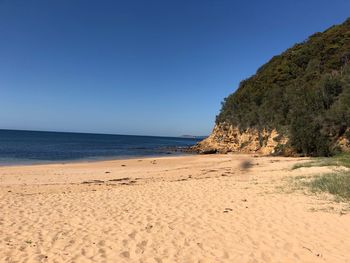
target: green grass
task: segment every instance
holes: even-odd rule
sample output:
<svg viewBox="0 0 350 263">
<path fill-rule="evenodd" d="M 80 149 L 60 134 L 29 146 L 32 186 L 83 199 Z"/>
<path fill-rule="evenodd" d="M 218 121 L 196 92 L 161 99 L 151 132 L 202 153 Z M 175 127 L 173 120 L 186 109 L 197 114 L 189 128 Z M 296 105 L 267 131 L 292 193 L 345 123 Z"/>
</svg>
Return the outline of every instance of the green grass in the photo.
<svg viewBox="0 0 350 263">
<path fill-rule="evenodd" d="M 313 192 L 326 192 L 335 196 L 341 200 L 345 200 L 350 201 L 350 171 L 341 171 L 322 175 L 314 177 L 310 180 L 304 181 L 302 183 L 303 186 L 307 186 Z M 322 158 L 313 158 L 312 161 L 300 164 L 295 165 L 292 169 L 297 169 L 303 167 L 310 167 L 333 166 L 341 166 L 345 167 L 350 168 L 350 153 L 342 153 L 332 157 Z M 294 178 L 300 180 L 303 178 Z"/>
<path fill-rule="evenodd" d="M 313 158 L 310 162 L 300 163 L 302 164 L 297 164 L 292 167 L 292 170 L 297 169 L 304 167 L 313 167 L 332 166 L 343 166 L 349 168 L 350 168 L 350 153 L 341 153 L 343 154 L 339 154 L 332 157 L 323 157 Z"/>
<path fill-rule="evenodd" d="M 339 164 L 346 167 L 350 168 L 350 153 L 342 153 L 344 154 L 335 155 L 337 156 L 333 157 L 338 163 Z"/>
<path fill-rule="evenodd" d="M 338 173 L 326 174 L 313 178 L 311 181 L 303 183 L 307 186 L 310 187 L 311 191 L 314 192 L 326 192 L 336 196 L 337 197 L 343 200 L 350 200 L 350 172 L 341 172 L 343 173 Z"/>
</svg>

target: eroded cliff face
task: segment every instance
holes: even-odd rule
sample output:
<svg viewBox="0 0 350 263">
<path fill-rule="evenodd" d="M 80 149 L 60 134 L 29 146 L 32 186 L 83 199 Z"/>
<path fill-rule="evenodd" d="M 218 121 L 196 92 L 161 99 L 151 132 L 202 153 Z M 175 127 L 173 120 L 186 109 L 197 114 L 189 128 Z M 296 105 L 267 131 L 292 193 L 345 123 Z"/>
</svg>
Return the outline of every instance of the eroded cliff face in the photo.
<svg viewBox="0 0 350 263">
<path fill-rule="evenodd" d="M 341 151 L 344 152 L 350 152 L 350 142 L 348 136 L 342 135 L 344 136 L 341 136 L 337 139 L 336 144 Z M 350 134 L 350 128 L 348 128 L 344 134 Z"/>
<path fill-rule="evenodd" d="M 199 153 L 224 153 L 231 152 L 254 153 L 259 153 L 264 155 L 276 153 L 280 147 L 288 142 L 288 138 L 282 136 L 275 130 L 268 131 L 264 130 L 259 132 L 257 129 L 248 129 L 244 131 L 240 131 L 237 127 L 223 123 L 215 126 L 210 136 L 193 147 L 193 149 Z"/>
<path fill-rule="evenodd" d="M 276 129 L 270 130 L 263 130 L 259 132 L 259 130 L 251 128 L 241 131 L 237 127 L 224 123 L 222 123 L 215 126 L 210 136 L 200 142 L 191 149 L 202 154 L 238 152 L 245 153 L 256 153 L 266 155 L 274 154 L 291 156 L 297 153 L 290 147 L 288 145 L 289 137 L 279 134 Z M 341 136 L 334 143 L 333 147 L 343 152 L 350 152 L 350 140 L 345 136 Z M 350 134 L 350 129 L 347 130 Z"/>
</svg>

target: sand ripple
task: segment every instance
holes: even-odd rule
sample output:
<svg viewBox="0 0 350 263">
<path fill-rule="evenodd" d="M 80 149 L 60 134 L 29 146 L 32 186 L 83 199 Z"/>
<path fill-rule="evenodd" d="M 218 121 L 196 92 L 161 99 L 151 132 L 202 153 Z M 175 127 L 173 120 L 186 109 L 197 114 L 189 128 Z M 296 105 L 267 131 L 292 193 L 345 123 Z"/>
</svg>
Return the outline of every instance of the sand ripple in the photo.
<svg viewBox="0 0 350 263">
<path fill-rule="evenodd" d="M 152 159 L 104 162 L 96 163 L 0 168 L 0 262 L 218 262 L 350 262 L 350 216 L 318 209 L 325 206 L 332 206 L 335 212 L 339 205 L 311 196 L 296 192 L 290 193 L 276 190 L 286 176 L 294 176 L 296 172 L 287 169 L 299 160 L 275 158 L 252 158 L 253 166 L 250 170 L 242 170 L 239 165 L 246 156 L 197 156 L 193 157 L 158 158 L 154 164 Z"/>
</svg>

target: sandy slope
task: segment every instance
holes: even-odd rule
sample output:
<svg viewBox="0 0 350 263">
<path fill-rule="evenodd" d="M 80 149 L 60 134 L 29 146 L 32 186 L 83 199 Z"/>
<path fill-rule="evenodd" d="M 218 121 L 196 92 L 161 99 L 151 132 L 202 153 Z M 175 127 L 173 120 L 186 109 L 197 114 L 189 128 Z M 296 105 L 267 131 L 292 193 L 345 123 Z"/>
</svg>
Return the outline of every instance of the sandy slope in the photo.
<svg viewBox="0 0 350 263">
<path fill-rule="evenodd" d="M 339 213 L 344 205 L 330 202 L 324 199 L 299 192 L 287 192 L 279 187 L 286 184 L 286 178 L 299 175 L 319 173 L 321 168 L 289 170 L 294 163 L 306 160 L 288 158 L 256 157 L 242 155 L 214 155 L 109 161 L 92 163 L 0 167 L 0 262 L 350 262 L 350 215 Z M 248 169 L 242 169 L 242 162 L 249 158 L 254 165 Z"/>
</svg>

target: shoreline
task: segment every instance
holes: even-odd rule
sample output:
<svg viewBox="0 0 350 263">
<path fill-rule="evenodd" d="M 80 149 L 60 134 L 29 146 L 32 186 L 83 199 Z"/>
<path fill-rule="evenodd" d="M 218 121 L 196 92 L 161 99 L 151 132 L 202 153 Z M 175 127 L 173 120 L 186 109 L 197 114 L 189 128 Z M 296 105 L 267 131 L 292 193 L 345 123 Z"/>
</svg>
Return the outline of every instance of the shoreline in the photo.
<svg viewBox="0 0 350 263">
<path fill-rule="evenodd" d="M 172 157 L 191 156 L 196 155 L 200 155 L 200 154 L 193 152 L 181 151 L 177 151 L 179 152 L 174 152 L 158 155 L 151 155 L 129 156 L 131 157 L 125 156 L 120 156 L 120 159 L 116 156 L 109 158 L 102 157 L 100 158 L 93 158 L 91 159 L 87 158 L 70 160 L 64 161 L 60 160 L 56 161 L 46 161 L 42 160 L 35 162 L 29 162 L 31 161 L 26 159 L 26 160 L 22 162 L 17 162 L 12 164 L 10 163 L 1 163 L 1 160 L 0 163 L 0 168 L 4 167 L 23 166 L 49 165 L 60 164 L 65 165 L 69 164 L 84 163 L 92 163 L 110 161 L 124 160 L 141 159 L 153 158 Z"/>
<path fill-rule="evenodd" d="M 290 189 L 289 181 L 301 176 L 312 176 L 330 171 L 330 167 L 319 167 L 291 169 L 293 165 L 307 161 L 309 158 L 270 157 L 245 154 L 167 156 L 80 163 L 0 167 L 0 257 L 6 262 L 185 262 L 315 262 L 346 262 L 350 256 L 350 237 L 343 234 L 350 231 L 350 214 L 341 214 L 347 204 L 337 203 L 321 196 L 317 196 Z"/>
<path fill-rule="evenodd" d="M 147 157 L 148 156 L 153 157 L 172 155 L 182 155 L 186 154 L 184 149 L 197 143 L 198 139 L 175 137 L 145 136 L 129 135 L 120 135 L 77 133 L 53 132 L 10 130 L 0 130 L 0 166 L 32 165 L 41 164 L 87 162 L 92 162 L 106 160 L 123 159 Z"/>
</svg>

